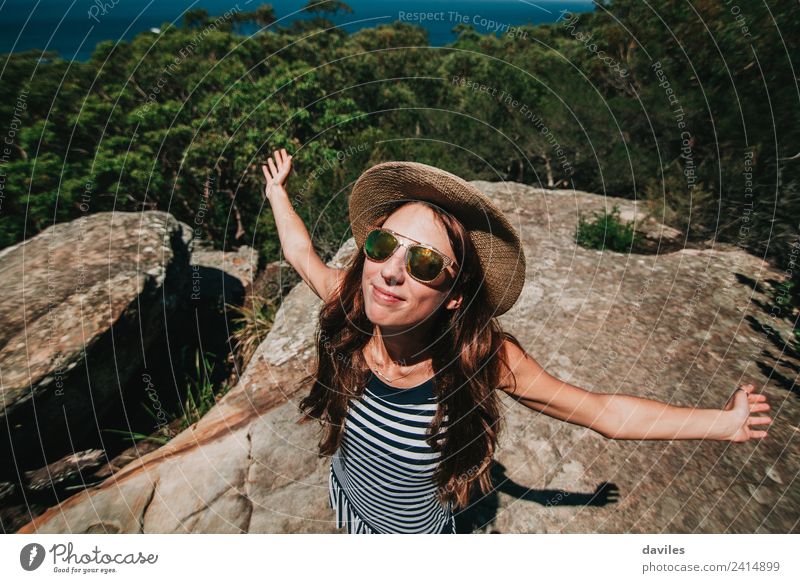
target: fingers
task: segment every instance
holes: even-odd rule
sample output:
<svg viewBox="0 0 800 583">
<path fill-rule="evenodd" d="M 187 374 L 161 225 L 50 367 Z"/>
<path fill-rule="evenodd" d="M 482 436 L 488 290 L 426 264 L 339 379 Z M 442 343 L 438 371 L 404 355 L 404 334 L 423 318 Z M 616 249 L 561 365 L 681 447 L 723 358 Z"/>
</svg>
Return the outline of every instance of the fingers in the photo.
<svg viewBox="0 0 800 583">
<path fill-rule="evenodd" d="M 275 174 L 277 174 L 276 166 L 274 162 L 272 157 L 268 157 L 267 162 L 269 165 L 269 171 L 266 165 L 262 164 L 264 175 L 268 182 L 274 180 Z M 272 153 L 276 160 L 278 156 L 277 150 Z"/>
<path fill-rule="evenodd" d="M 282 157 L 281 162 L 282 166 L 288 166 L 290 163 L 292 157 L 288 154 L 285 148 L 281 149 L 281 153 Z"/>
<path fill-rule="evenodd" d="M 768 417 L 749 417 L 746 424 L 752 426 L 757 425 L 768 425 L 772 423 L 772 419 Z M 764 430 L 755 430 L 749 427 L 746 430 L 749 438 L 754 439 L 761 439 L 768 436 L 768 431 Z"/>
<path fill-rule="evenodd" d="M 280 173 L 279 168 L 282 170 L 290 161 L 292 157 L 287 152 L 285 148 L 273 151 L 273 155 L 267 159 L 267 164 L 262 164 L 261 168 L 264 176 L 268 183 L 272 182 L 279 173 Z M 268 163 L 269 169 L 267 166 Z"/>
<path fill-rule="evenodd" d="M 750 412 L 760 412 L 767 411 L 771 409 L 770 405 L 767 403 L 757 403 L 755 404 L 751 403 L 750 406 Z"/>
</svg>

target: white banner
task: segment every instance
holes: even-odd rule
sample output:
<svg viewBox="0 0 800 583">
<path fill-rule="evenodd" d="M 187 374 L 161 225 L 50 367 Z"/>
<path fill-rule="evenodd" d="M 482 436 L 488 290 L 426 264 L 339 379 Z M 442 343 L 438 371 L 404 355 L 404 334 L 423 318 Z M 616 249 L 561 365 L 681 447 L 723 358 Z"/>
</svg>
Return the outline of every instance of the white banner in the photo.
<svg viewBox="0 0 800 583">
<path fill-rule="evenodd" d="M 0 538 L 2 581 L 100 580 L 122 582 L 198 579 L 227 582 L 250 579 L 255 574 L 260 581 L 327 580 L 406 582 L 414 578 L 438 576 L 471 580 L 537 582 L 547 578 L 581 577 L 589 580 L 637 581 L 660 580 L 677 575 L 693 580 L 728 582 L 757 581 L 763 583 L 800 580 L 797 555 L 798 541 L 797 535 L 690 535 L 596 534 L 468 536 L 395 535 L 371 536 L 317 534 L 289 535 L 7 535 Z"/>
</svg>

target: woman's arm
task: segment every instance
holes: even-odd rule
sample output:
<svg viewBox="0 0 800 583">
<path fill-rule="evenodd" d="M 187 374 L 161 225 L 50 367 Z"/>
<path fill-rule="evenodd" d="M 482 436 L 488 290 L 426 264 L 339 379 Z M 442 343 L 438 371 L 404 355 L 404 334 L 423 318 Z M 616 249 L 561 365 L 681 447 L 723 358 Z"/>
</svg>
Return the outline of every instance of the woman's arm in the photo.
<svg viewBox="0 0 800 583">
<path fill-rule="evenodd" d="M 284 185 L 291 170 L 291 156 L 283 149 L 273 153 L 274 158 L 268 158 L 269 167 L 261 165 L 266 181 L 265 196 L 269 200 L 275 219 L 282 250 L 287 260 L 317 296 L 324 301 L 334 292 L 343 272 L 327 266 L 314 250 L 311 238 L 302 220 L 293 209 Z"/>
<path fill-rule="evenodd" d="M 560 380 L 549 374 L 527 353 L 511 341 L 505 340 L 503 344 L 504 358 L 513 374 L 503 379 L 501 389 L 527 407 L 560 420 L 589 428 L 606 437 L 613 431 L 613 424 L 609 422 L 607 411 L 609 395 L 588 391 Z"/>
<path fill-rule="evenodd" d="M 673 406 L 659 401 L 626 395 L 596 393 L 584 390 L 551 376 L 531 357 L 513 342 L 506 340 L 503 345 L 507 362 L 516 379 L 509 378 L 508 384 L 502 387 L 507 393 L 528 407 L 558 419 L 587 427 L 610 439 L 710 439 L 740 441 L 765 437 L 767 432 L 750 429 L 749 425 L 763 425 L 771 422 L 771 418 L 751 415 L 751 413 L 770 410 L 764 395 L 752 394 L 753 386 L 747 385 L 736 391 L 722 410 Z"/>
<path fill-rule="evenodd" d="M 770 407 L 763 394 L 754 394 L 752 383 L 739 388 L 729 400 L 724 409 L 706 409 L 674 406 L 655 400 L 626 395 L 608 395 L 608 410 L 610 417 L 614 419 L 614 430 L 609 437 L 615 439 L 707 439 L 731 441 L 746 441 L 752 438 L 766 438 L 767 430 L 754 430 L 750 425 L 768 425 L 772 420 L 765 416 L 752 416 L 750 413 L 768 411 Z"/>
</svg>

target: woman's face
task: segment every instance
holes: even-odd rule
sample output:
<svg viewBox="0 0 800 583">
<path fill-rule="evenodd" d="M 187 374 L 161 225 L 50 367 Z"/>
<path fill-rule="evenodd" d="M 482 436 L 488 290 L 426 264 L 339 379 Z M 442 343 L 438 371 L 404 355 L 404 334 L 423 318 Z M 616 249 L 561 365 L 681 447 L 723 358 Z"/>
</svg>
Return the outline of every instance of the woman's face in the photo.
<svg viewBox="0 0 800 583">
<path fill-rule="evenodd" d="M 430 283 L 419 282 L 408 274 L 405 264 L 406 247 L 398 246 L 390 258 L 383 262 L 377 262 L 365 257 L 362 279 L 362 290 L 364 295 L 366 315 L 373 323 L 389 329 L 393 327 L 402 330 L 427 320 L 441 307 L 454 310 L 460 306 L 462 299 L 458 294 L 445 302 L 452 287 L 458 266 L 444 226 L 438 221 L 434 212 L 423 203 L 410 203 L 399 208 L 381 225 L 397 233 L 399 242 L 413 244 L 411 239 L 432 246 L 455 262 L 447 267 Z M 376 288 L 380 288 L 400 298 L 400 301 L 389 301 L 376 294 Z"/>
</svg>

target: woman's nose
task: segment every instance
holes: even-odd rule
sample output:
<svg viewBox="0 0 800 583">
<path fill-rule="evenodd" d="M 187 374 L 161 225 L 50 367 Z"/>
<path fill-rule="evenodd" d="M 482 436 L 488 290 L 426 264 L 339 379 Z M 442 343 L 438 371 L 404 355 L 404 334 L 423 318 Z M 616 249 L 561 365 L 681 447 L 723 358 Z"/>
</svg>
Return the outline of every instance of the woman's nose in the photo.
<svg viewBox="0 0 800 583">
<path fill-rule="evenodd" d="M 381 273 L 384 279 L 402 283 L 405 275 L 405 247 L 398 247 L 389 259 L 384 262 L 381 268 Z"/>
</svg>

